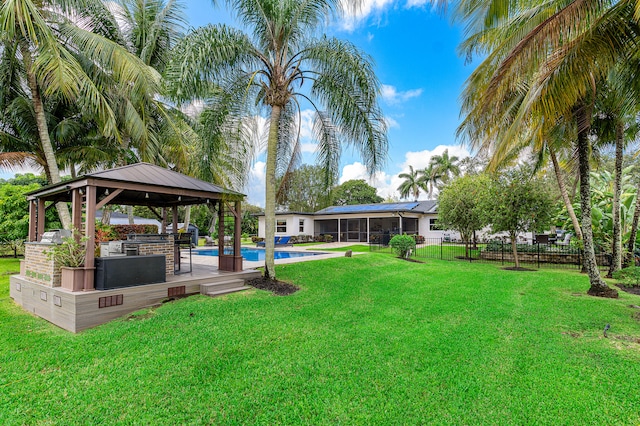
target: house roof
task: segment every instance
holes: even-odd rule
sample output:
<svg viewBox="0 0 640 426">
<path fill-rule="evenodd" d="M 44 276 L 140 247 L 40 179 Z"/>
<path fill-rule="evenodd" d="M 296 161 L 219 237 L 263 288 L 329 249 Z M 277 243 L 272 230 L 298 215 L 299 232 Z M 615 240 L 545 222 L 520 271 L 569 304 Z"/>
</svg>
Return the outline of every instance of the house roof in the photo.
<svg viewBox="0 0 640 426">
<path fill-rule="evenodd" d="M 315 215 L 349 214 L 366 213 L 378 213 L 407 212 L 423 214 L 426 213 L 436 213 L 437 204 L 436 201 L 429 200 L 427 201 L 401 202 L 393 203 L 379 203 L 338 206 L 331 206 L 316 212 Z"/>
<path fill-rule="evenodd" d="M 138 163 L 108 170 L 90 173 L 78 178 L 41 188 L 28 194 L 28 199 L 34 199 L 38 198 L 48 201 L 71 201 L 70 190 L 90 186 L 96 187 L 99 198 L 112 192 L 118 191 L 118 196 L 110 198 L 110 204 L 116 204 L 167 207 L 177 205 L 201 204 L 210 199 L 242 200 L 245 196 L 238 192 L 226 189 L 214 184 L 202 181 L 165 168 L 147 163 Z"/>
<path fill-rule="evenodd" d="M 128 215 L 123 213 L 117 212 L 111 212 L 110 217 L 110 225 L 116 225 L 129 224 Z M 137 216 L 134 216 L 134 224 L 139 225 L 146 224 L 157 225 L 160 229 L 161 222 L 155 219 L 149 218 L 145 218 Z M 99 209 L 96 213 L 96 219 L 101 220 L 103 215 L 103 211 Z"/>
</svg>

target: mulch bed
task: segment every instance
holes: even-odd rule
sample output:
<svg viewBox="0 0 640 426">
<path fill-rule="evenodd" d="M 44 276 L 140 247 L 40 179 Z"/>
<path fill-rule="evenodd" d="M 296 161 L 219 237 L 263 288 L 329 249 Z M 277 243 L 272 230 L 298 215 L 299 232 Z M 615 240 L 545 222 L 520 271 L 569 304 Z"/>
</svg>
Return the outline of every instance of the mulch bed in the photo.
<svg viewBox="0 0 640 426">
<path fill-rule="evenodd" d="M 521 272 L 528 271 L 535 271 L 535 269 L 526 268 L 522 267 L 504 267 L 503 270 L 516 271 L 523 271 Z"/>
<path fill-rule="evenodd" d="M 398 257 L 397 258 L 399 259 L 414 263 L 419 263 L 424 264 L 425 262 L 415 259 L 410 258 Z"/>
<path fill-rule="evenodd" d="M 276 280 L 266 279 L 263 277 L 261 277 L 246 281 L 246 284 L 258 289 L 271 291 L 276 295 L 283 296 L 292 294 L 299 290 L 300 288 L 294 285 L 284 282 Z"/>
<path fill-rule="evenodd" d="M 639 286 L 627 287 L 623 285 L 617 285 L 618 288 L 625 292 L 637 295 L 640 295 L 640 288 Z"/>
</svg>

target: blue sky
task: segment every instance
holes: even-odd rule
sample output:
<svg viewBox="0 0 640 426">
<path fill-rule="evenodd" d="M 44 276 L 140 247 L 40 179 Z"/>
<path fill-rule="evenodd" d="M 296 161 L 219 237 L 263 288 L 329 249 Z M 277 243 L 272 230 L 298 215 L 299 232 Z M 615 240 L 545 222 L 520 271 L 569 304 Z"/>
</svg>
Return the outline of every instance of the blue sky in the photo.
<svg viewBox="0 0 640 426">
<path fill-rule="evenodd" d="M 432 155 L 442 153 L 447 147 L 452 155 L 465 156 L 469 152 L 456 141 L 455 131 L 459 123 L 459 98 L 464 82 L 473 70 L 473 65 L 464 65 L 464 59 L 456 53 L 462 37 L 461 29 L 452 25 L 447 17 L 431 9 L 430 4 L 415 0 L 398 2 L 391 0 L 365 0 L 361 15 L 330 23 L 326 31 L 330 35 L 351 41 L 373 58 L 377 75 L 382 85 L 381 105 L 389 124 L 389 158 L 384 170 L 371 180 L 358 157 L 348 150 L 342 153 L 341 181 L 357 178 L 365 178 L 378 189 L 378 193 L 384 197 L 399 197 L 396 189 L 402 180 L 396 177 L 411 165 L 415 168 L 425 168 Z M 221 22 L 236 26 L 229 12 L 222 8 L 213 8 L 208 0 L 188 1 L 187 16 L 192 27 Z M 260 157 L 251 172 L 251 179 L 246 191 L 249 202 L 264 206 L 264 158 Z M 313 140 L 303 140 L 307 148 L 303 153 L 303 162 L 314 163 Z"/>
</svg>

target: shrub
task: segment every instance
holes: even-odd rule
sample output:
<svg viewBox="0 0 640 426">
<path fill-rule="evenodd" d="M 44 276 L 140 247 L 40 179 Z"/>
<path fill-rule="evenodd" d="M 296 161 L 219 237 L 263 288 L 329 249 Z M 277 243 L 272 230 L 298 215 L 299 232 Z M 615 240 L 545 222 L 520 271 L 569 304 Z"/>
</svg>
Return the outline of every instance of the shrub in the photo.
<svg viewBox="0 0 640 426">
<path fill-rule="evenodd" d="M 510 243 L 505 243 L 499 240 L 495 240 L 487 243 L 484 251 L 491 252 L 499 252 L 503 251 L 507 253 L 511 253 L 512 249 Z M 543 253 L 549 250 L 547 245 L 527 244 L 518 244 L 516 245 L 518 253 Z"/>
<path fill-rule="evenodd" d="M 74 229 L 73 235 L 62 239 L 62 243 L 53 246 L 45 252 L 47 258 L 52 259 L 61 266 L 75 268 L 83 266 L 85 261 L 86 247 L 87 237 L 80 238 L 80 232 Z"/>
<path fill-rule="evenodd" d="M 158 229 L 157 225 L 143 224 L 145 225 L 112 225 L 113 232 L 116 234 L 116 239 L 121 240 L 126 240 L 129 234 L 158 234 Z"/>
<path fill-rule="evenodd" d="M 331 235 L 325 235 L 324 238 L 324 242 L 329 243 L 333 242 L 333 236 Z"/>
<path fill-rule="evenodd" d="M 613 273 L 613 277 L 622 283 L 626 287 L 635 287 L 640 286 L 640 267 L 628 267 Z"/>
<path fill-rule="evenodd" d="M 397 253 L 399 257 L 403 257 L 404 258 L 409 256 L 411 250 L 415 249 L 416 243 L 413 237 L 408 235 L 396 235 L 389 241 L 389 245 L 393 251 Z"/>
</svg>

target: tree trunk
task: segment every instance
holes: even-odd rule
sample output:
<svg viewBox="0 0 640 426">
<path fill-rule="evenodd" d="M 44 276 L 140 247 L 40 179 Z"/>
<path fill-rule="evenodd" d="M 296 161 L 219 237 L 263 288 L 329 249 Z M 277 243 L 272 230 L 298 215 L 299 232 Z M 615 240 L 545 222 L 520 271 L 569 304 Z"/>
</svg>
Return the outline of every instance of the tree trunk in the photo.
<svg viewBox="0 0 640 426">
<path fill-rule="evenodd" d="M 635 254 L 634 256 L 636 238 L 637 234 L 638 226 L 640 219 L 640 183 L 637 189 L 634 214 L 632 222 L 630 235 L 628 243 L 628 252 L 626 262 L 626 266 L 635 266 Z"/>
<path fill-rule="evenodd" d="M 129 205 L 126 206 L 126 207 L 129 225 L 133 225 L 135 224 L 133 212 L 133 206 Z M 173 230 L 174 233 L 178 232 L 176 231 L 178 230 Z"/>
<path fill-rule="evenodd" d="M 60 173 L 52 144 L 50 138 L 43 103 L 35 75 L 33 71 L 33 63 L 30 51 L 28 45 L 24 41 L 20 43 L 20 48 L 26 73 L 35 115 L 41 147 L 45 156 L 46 164 L 51 181 L 50 184 L 58 184 L 61 180 Z M 72 223 L 67 203 L 59 202 L 56 206 L 60 220 L 64 229 L 71 229 Z"/>
<path fill-rule="evenodd" d="M 576 236 L 580 240 L 582 240 L 582 233 L 579 221 L 574 211 L 572 203 L 570 199 L 562 176 L 562 172 L 559 166 L 556 155 L 554 150 L 549 146 L 548 148 L 558 183 L 559 188 L 566 208 L 569 216 L 572 222 Z"/>
<path fill-rule="evenodd" d="M 212 213 L 212 218 L 210 222 L 210 225 L 208 229 L 209 235 L 212 236 L 215 234 L 217 227 L 218 214 L 217 213 L 214 207 L 213 208 L 214 203 L 212 203 L 208 204 L 208 206 L 210 213 Z"/>
<path fill-rule="evenodd" d="M 577 148 L 579 165 L 580 181 L 580 195 L 582 215 L 582 224 L 584 251 L 584 266 L 589 278 L 591 286 L 588 291 L 590 295 L 606 297 L 618 297 L 617 291 L 610 288 L 602 279 L 596 262 L 592 228 L 591 202 L 590 183 L 590 165 L 589 161 L 590 151 L 590 145 L 588 137 L 590 119 L 584 107 L 579 107 L 576 113 L 576 117 L 578 128 Z"/>
<path fill-rule="evenodd" d="M 278 135 L 280 116 L 282 107 L 274 105 L 271 112 L 267 150 L 266 169 L 265 202 L 265 271 L 264 276 L 268 279 L 275 279 L 274 245 L 275 229 L 275 198 L 276 180 L 275 176 Z"/>
<path fill-rule="evenodd" d="M 521 268 L 520 267 L 517 250 L 517 238 L 516 234 L 512 233 L 510 234 L 513 256 L 516 270 L 517 269 Z"/>
<path fill-rule="evenodd" d="M 622 268 L 622 262 L 621 223 L 620 204 L 622 171 L 624 136 L 624 124 L 619 121 L 616 125 L 616 143 L 615 166 L 614 195 L 613 193 L 613 210 L 612 214 L 613 220 L 613 230 L 612 253 L 611 263 L 608 272 L 607 277 L 611 278 L 614 272 Z"/>
<path fill-rule="evenodd" d="M 192 206 L 189 205 L 185 206 L 184 228 L 185 232 L 188 232 L 190 221 L 191 207 Z"/>
<path fill-rule="evenodd" d="M 104 225 L 110 225 L 110 222 L 112 210 L 112 206 L 110 205 L 105 205 L 102 210 L 102 216 L 101 223 Z"/>
</svg>

